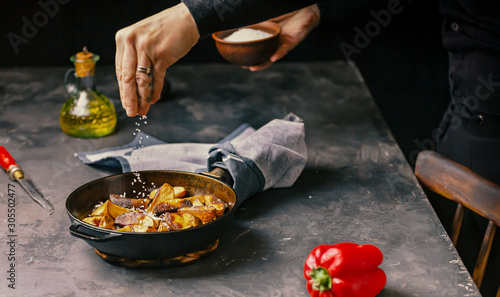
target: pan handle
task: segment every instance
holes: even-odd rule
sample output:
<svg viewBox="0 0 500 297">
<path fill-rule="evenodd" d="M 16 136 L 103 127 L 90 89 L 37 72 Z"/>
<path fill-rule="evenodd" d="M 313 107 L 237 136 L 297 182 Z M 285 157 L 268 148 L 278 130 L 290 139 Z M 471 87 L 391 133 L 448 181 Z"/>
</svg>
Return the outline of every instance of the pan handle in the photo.
<svg viewBox="0 0 500 297">
<path fill-rule="evenodd" d="M 69 227 L 69 230 L 70 234 L 76 237 L 84 240 L 97 241 L 104 241 L 112 239 L 118 237 L 122 236 L 122 234 L 117 234 L 113 233 L 105 234 L 97 236 L 87 234 L 80 231 L 77 229 L 82 225 L 76 224 L 77 225 L 73 224 Z"/>
<path fill-rule="evenodd" d="M 233 180 L 231 175 L 228 170 L 222 169 L 224 168 L 215 167 L 214 169 L 209 172 L 201 172 L 200 174 L 212 177 L 217 179 L 227 184 L 231 185 L 233 184 Z"/>
</svg>

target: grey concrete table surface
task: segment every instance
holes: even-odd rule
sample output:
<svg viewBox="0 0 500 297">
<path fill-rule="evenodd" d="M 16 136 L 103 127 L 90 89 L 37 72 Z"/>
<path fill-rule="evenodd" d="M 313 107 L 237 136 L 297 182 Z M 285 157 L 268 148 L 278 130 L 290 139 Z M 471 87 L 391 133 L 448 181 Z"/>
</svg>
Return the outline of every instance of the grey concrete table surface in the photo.
<svg viewBox="0 0 500 297">
<path fill-rule="evenodd" d="M 121 107 L 113 67 L 97 66 L 97 88 L 110 97 L 117 108 L 119 120 L 117 131 L 112 135 L 98 139 L 80 139 L 67 136 L 60 129 L 58 115 L 67 95 L 63 85 L 64 67 L 30 68 L 0 68 L 0 144 L 4 145 L 55 207 L 55 213 L 50 216 L 5 174 L 0 174 L 0 254 L 0 296 L 308 296 L 302 271 L 306 256 L 316 245 L 346 241 L 375 244 L 385 253 L 382 267 L 389 278 L 381 296 L 480 296 L 477 290 L 385 123 L 355 65 L 351 63 L 336 61 L 321 63 L 278 63 L 266 71 L 252 73 L 228 64 L 174 65 L 169 71 L 172 92 L 170 98 L 153 106 L 142 131 L 168 142 L 216 142 L 245 122 L 257 128 L 274 118 L 294 112 L 305 121 L 309 163 L 293 187 L 266 191 L 244 201 L 236 213 L 233 226 L 225 232 L 216 251 L 198 262 L 185 266 L 156 269 L 130 269 L 111 265 L 103 261 L 86 242 L 71 236 L 68 230 L 70 222 L 65 209 L 65 200 L 74 189 L 90 181 L 114 173 L 107 169 L 84 165 L 74 157 L 75 153 L 122 145 L 132 140 L 139 119 L 126 117 Z M 12 233 L 7 230 L 8 188 L 15 186 L 15 227 Z M 16 234 L 14 248 L 9 245 L 9 234 Z M 15 289 L 9 288 L 9 276 L 14 276 Z M 14 274 L 9 273 L 11 263 L 15 265 Z"/>
</svg>

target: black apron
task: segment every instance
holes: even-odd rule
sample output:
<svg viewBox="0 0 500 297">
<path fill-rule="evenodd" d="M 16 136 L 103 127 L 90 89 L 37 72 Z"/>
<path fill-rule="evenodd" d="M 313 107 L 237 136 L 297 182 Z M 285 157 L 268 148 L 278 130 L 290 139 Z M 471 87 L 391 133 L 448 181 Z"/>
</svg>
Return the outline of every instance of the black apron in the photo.
<svg viewBox="0 0 500 297">
<path fill-rule="evenodd" d="M 458 162 L 484 177 L 500 185 L 500 57 L 478 52 L 460 53 L 453 53 L 449 53 L 450 66 L 449 77 L 452 100 L 442 120 L 439 129 L 440 133 L 436 150 L 440 153 Z"/>
<path fill-rule="evenodd" d="M 500 185 L 500 0 L 440 0 L 440 12 L 444 19 L 442 30 L 443 44 L 449 55 L 449 76 L 451 103 L 443 118 L 439 128 L 440 136 L 437 146 L 437 151 L 471 169 L 486 178 Z"/>
<path fill-rule="evenodd" d="M 449 78 L 451 101 L 443 117 L 439 127 L 439 136 L 436 147 L 436 151 L 465 166 L 487 179 L 500 185 L 500 0 L 440 0 L 440 12 L 444 19 L 442 30 L 443 44 L 449 55 Z M 487 223 L 486 219 L 467 211 L 460 240 L 457 248 L 469 271 L 473 271 L 479 248 Z M 495 296 L 498 289 L 500 276 L 500 237 L 497 233 L 481 290 L 483 296 Z M 452 221 L 453 213 L 451 205 L 430 195 L 429 198 L 441 220 L 448 223 Z"/>
</svg>

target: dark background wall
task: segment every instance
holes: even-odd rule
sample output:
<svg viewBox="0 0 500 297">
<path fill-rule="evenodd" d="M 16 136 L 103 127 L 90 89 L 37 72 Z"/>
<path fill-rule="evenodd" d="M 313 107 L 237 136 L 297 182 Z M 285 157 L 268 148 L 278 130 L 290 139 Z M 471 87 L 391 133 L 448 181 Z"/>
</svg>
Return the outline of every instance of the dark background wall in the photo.
<svg viewBox="0 0 500 297">
<path fill-rule="evenodd" d="M 398 7 L 400 12 L 391 15 L 390 22 L 371 38 L 366 45 L 350 57 L 357 65 L 400 146 L 412 165 L 416 153 L 424 147 L 418 143 L 425 143 L 437 125 L 449 99 L 447 83 L 447 56 L 441 44 L 440 33 L 441 19 L 438 13 L 438 1 L 425 0 L 417 1 L 401 0 Z M 15 67 L 31 65 L 61 65 L 70 67 L 69 56 L 81 50 L 84 45 L 101 56 L 100 65 L 113 64 L 115 51 L 114 34 L 118 30 L 177 3 L 169 0 L 143 1 L 133 0 L 111 1 L 44 0 L 38 1 L 3 1 L 0 13 L 1 35 L 0 66 Z M 283 60 L 288 61 L 302 61 L 346 59 L 339 46 L 342 42 L 355 45 L 356 27 L 363 31 L 367 23 L 375 21 L 373 13 L 387 9 L 387 5 L 398 0 L 367 0 L 347 1 L 329 1 L 320 3 L 322 14 L 322 22 L 309 37 Z M 179 63 L 225 62 L 218 54 L 211 38 L 204 38 Z M 43 3 L 58 3 L 49 7 L 50 14 L 44 10 Z M 18 38 L 18 44 L 13 46 L 12 38 Z M 29 30 L 27 22 L 37 25 Z"/>
</svg>

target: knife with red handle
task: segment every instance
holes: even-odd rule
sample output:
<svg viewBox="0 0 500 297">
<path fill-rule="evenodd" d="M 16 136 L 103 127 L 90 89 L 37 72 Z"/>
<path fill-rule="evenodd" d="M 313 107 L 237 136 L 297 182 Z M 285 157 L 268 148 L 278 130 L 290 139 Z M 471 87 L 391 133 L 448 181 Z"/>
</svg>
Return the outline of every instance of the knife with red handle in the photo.
<svg viewBox="0 0 500 297">
<path fill-rule="evenodd" d="M 37 189 L 34 185 L 30 178 L 26 175 L 24 173 L 20 166 L 16 164 L 15 160 L 10 154 L 5 147 L 0 145 L 0 165 L 9 175 L 12 180 L 16 180 L 37 203 L 38 203 L 50 214 L 54 213 L 54 208 L 50 201 L 47 200 Z"/>
</svg>

